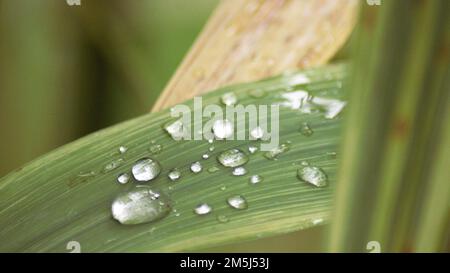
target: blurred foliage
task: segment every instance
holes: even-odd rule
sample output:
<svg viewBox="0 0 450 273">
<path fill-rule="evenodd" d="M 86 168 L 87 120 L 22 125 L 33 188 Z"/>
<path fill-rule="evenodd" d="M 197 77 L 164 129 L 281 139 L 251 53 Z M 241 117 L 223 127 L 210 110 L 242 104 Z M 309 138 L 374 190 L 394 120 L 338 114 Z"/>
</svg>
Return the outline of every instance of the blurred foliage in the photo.
<svg viewBox="0 0 450 273">
<path fill-rule="evenodd" d="M 0 123 L 2 127 L 0 167 L 0 176 L 30 160 L 54 148 L 93 131 L 149 111 L 154 102 L 206 21 L 219 0 L 151 0 L 141 1 L 99 0 L 93 1 L 81 0 L 81 6 L 70 6 L 63 0 L 0 0 Z"/>
</svg>

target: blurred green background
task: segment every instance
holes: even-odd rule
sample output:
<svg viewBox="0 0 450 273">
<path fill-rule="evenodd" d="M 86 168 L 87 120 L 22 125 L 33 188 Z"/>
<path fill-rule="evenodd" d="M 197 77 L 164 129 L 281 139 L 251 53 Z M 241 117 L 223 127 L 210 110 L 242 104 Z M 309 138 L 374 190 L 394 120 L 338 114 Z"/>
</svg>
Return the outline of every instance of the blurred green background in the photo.
<svg viewBox="0 0 450 273">
<path fill-rule="evenodd" d="M 134 0 L 130 1 L 116 0 L 81 0 L 81 6 L 69 6 L 65 0 L 0 0 L 0 113 L 1 135 L 0 176 L 53 149 L 89 133 L 135 116 L 148 112 L 217 4 L 219 0 Z"/>
</svg>

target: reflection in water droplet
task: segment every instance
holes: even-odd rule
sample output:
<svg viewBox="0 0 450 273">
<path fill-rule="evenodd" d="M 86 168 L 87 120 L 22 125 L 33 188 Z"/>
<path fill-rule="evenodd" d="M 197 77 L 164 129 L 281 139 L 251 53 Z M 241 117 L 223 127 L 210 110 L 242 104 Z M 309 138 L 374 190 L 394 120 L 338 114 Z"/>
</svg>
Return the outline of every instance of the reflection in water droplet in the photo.
<svg viewBox="0 0 450 273">
<path fill-rule="evenodd" d="M 267 159 L 274 160 L 276 160 L 278 156 L 290 150 L 290 146 L 288 143 L 284 143 L 282 144 L 281 144 L 277 147 L 272 149 L 272 150 L 266 152 L 264 155 Z"/>
<path fill-rule="evenodd" d="M 222 94 L 221 101 L 222 103 L 227 106 L 231 106 L 236 104 L 237 103 L 237 99 L 236 95 L 232 92 L 230 92 L 223 95 Z"/>
<path fill-rule="evenodd" d="M 173 170 L 169 172 L 168 176 L 171 181 L 175 181 L 179 179 L 181 176 L 181 172 L 179 170 L 175 169 L 173 169 Z"/>
<path fill-rule="evenodd" d="M 226 120 L 216 120 L 213 124 L 212 130 L 214 134 L 217 139 L 223 139 L 230 138 L 232 135 L 233 137 L 234 129 L 233 124 L 229 121 L 225 119 Z"/>
<path fill-rule="evenodd" d="M 243 167 L 238 167 L 234 169 L 233 168 L 232 174 L 235 176 L 242 176 L 246 174 L 247 172 L 247 170 Z"/>
<path fill-rule="evenodd" d="M 305 182 L 309 183 L 318 187 L 323 187 L 327 185 L 327 176 L 323 170 L 317 167 L 313 166 L 306 166 L 301 168 L 297 171 L 297 175 L 299 179 Z"/>
<path fill-rule="evenodd" d="M 130 177 L 130 175 L 126 173 L 123 173 L 119 175 L 117 179 L 117 181 L 121 184 L 125 184 L 129 181 Z"/>
<path fill-rule="evenodd" d="M 208 159 L 209 157 L 210 156 L 206 153 L 202 155 L 203 160 L 204 159 Z"/>
<path fill-rule="evenodd" d="M 239 195 L 234 195 L 236 196 L 229 197 L 227 200 L 227 202 L 232 208 L 240 210 L 245 209 L 248 207 L 247 201 L 246 200 L 243 196 Z"/>
<path fill-rule="evenodd" d="M 152 180 L 158 176 L 161 170 L 161 166 L 160 165 L 157 161 L 150 158 L 144 158 L 139 160 L 133 165 L 132 170 L 133 175 L 136 181 L 148 181 Z"/>
<path fill-rule="evenodd" d="M 249 180 L 251 184 L 257 184 L 263 181 L 263 177 L 259 175 L 252 175 Z"/>
<path fill-rule="evenodd" d="M 197 162 L 192 163 L 190 167 L 191 171 L 194 173 L 198 173 L 202 171 L 202 167 L 201 163 L 197 161 Z"/>
<path fill-rule="evenodd" d="M 223 215 L 218 215 L 217 217 L 217 221 L 221 223 L 225 223 L 229 222 L 229 220 L 227 216 Z"/>
<path fill-rule="evenodd" d="M 114 160 L 106 165 L 105 166 L 103 170 L 104 173 L 106 173 L 115 169 L 122 165 L 124 162 L 125 161 L 121 158 Z"/>
<path fill-rule="evenodd" d="M 247 155 L 245 153 L 238 149 L 231 149 L 221 153 L 217 158 L 218 160 L 223 166 L 228 167 L 237 167 L 243 165 L 247 163 L 249 159 Z"/>
<path fill-rule="evenodd" d="M 300 133 L 305 136 L 311 136 L 313 134 L 313 130 L 311 128 L 308 123 L 306 123 L 306 122 L 302 124 L 300 128 Z"/>
<path fill-rule="evenodd" d="M 171 210 L 171 203 L 169 198 L 165 194 L 155 191 L 154 191 L 147 187 L 140 187 L 128 192 L 119 194 L 112 204 L 112 217 L 122 224 L 128 225 L 146 223 L 161 219 L 168 215 Z"/>
<path fill-rule="evenodd" d="M 208 204 L 207 203 L 204 203 L 200 204 L 196 207 L 194 209 L 195 214 L 200 215 L 204 215 L 208 214 L 212 211 L 212 207 Z"/>
</svg>

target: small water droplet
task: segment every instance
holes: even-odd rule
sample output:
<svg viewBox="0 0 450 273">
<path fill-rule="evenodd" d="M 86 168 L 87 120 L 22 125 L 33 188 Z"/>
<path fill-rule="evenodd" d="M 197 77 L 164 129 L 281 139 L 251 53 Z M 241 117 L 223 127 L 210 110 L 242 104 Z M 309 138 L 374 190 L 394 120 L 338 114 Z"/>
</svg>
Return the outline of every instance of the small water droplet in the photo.
<svg viewBox="0 0 450 273">
<path fill-rule="evenodd" d="M 237 102 L 237 98 L 236 96 L 232 91 L 221 96 L 221 101 L 224 105 L 229 106 L 235 105 Z"/>
<path fill-rule="evenodd" d="M 247 172 L 247 170 L 243 167 L 238 167 L 234 169 L 233 168 L 232 174 L 235 176 L 242 176 L 246 174 Z"/>
<path fill-rule="evenodd" d="M 318 219 L 313 219 L 312 222 L 313 225 L 317 225 L 321 224 L 324 220 L 321 218 L 316 218 Z"/>
<path fill-rule="evenodd" d="M 122 224 L 128 225 L 146 223 L 161 219 L 168 215 L 171 210 L 171 204 L 170 200 L 166 195 L 156 191 L 154 191 L 147 187 L 141 187 L 124 193 L 120 193 L 112 203 L 112 217 Z"/>
<path fill-rule="evenodd" d="M 248 94 L 249 96 L 255 98 L 261 98 L 265 96 L 266 94 L 266 92 L 264 90 L 260 89 L 253 89 L 248 92 Z"/>
<path fill-rule="evenodd" d="M 210 167 L 206 170 L 210 173 L 214 173 L 220 170 L 218 167 L 214 166 Z"/>
<path fill-rule="evenodd" d="M 306 161 L 301 161 L 300 165 L 301 164 L 303 166 L 309 166 L 309 163 Z"/>
<path fill-rule="evenodd" d="M 329 158 L 334 159 L 337 157 L 337 153 L 335 152 L 327 152 L 326 154 Z"/>
<path fill-rule="evenodd" d="M 327 185 L 327 176 L 323 170 L 317 167 L 313 166 L 306 166 L 301 168 L 297 171 L 297 175 L 299 179 L 305 182 L 309 183 L 318 187 L 323 187 Z"/>
<path fill-rule="evenodd" d="M 204 159 L 208 159 L 209 157 L 210 156 L 206 153 L 202 155 L 203 160 Z"/>
<path fill-rule="evenodd" d="M 259 149 L 255 146 L 250 146 L 249 145 L 248 150 L 251 154 L 253 154 Z"/>
<path fill-rule="evenodd" d="M 217 221 L 221 223 L 225 223 L 229 222 L 229 218 L 227 216 L 223 215 L 218 215 L 217 217 Z"/>
<path fill-rule="evenodd" d="M 221 191 L 224 191 L 228 188 L 224 185 L 222 185 L 220 188 Z"/>
<path fill-rule="evenodd" d="M 274 160 L 276 160 L 278 156 L 290 150 L 290 146 L 288 143 L 284 143 L 273 149 L 271 150 L 266 152 L 264 155 L 267 159 Z"/>
<path fill-rule="evenodd" d="M 121 158 L 114 160 L 106 165 L 105 166 L 103 170 L 104 173 L 106 173 L 113 170 L 117 168 L 124 163 L 124 160 Z"/>
<path fill-rule="evenodd" d="M 194 173 L 198 173 L 202 171 L 202 167 L 201 163 L 197 161 L 197 162 L 192 163 L 190 167 L 191 171 Z"/>
<path fill-rule="evenodd" d="M 160 165 L 157 161 L 150 158 L 144 158 L 139 160 L 133 165 L 132 170 L 133 175 L 136 181 L 148 181 L 152 180 L 158 176 L 161 170 L 161 166 Z"/>
<path fill-rule="evenodd" d="M 208 143 L 210 143 L 210 144 L 214 142 L 214 140 L 212 139 L 208 139 Z"/>
<path fill-rule="evenodd" d="M 216 147 L 212 146 L 207 149 L 211 152 L 212 152 L 216 149 L 214 148 Z"/>
<path fill-rule="evenodd" d="M 167 133 L 175 140 L 179 140 L 184 136 L 184 132 L 185 130 L 184 125 L 181 119 L 179 119 L 175 121 L 171 121 L 167 123 L 163 126 Z"/>
<path fill-rule="evenodd" d="M 179 170 L 175 169 L 173 169 L 173 170 L 169 172 L 168 176 L 171 181 L 175 181 L 179 179 L 181 176 L 181 172 Z"/>
<path fill-rule="evenodd" d="M 245 209 L 247 209 L 248 205 L 246 200 L 243 196 L 239 195 L 234 195 L 236 196 L 232 196 L 227 199 L 227 203 L 233 208 L 240 210 Z"/>
<path fill-rule="evenodd" d="M 120 146 L 119 148 L 119 152 L 122 154 L 126 153 L 128 149 L 128 148 L 124 146 Z"/>
<path fill-rule="evenodd" d="M 160 144 L 154 144 L 156 145 L 152 145 L 149 149 L 149 151 L 153 154 L 158 154 L 163 150 L 163 146 Z"/>
<path fill-rule="evenodd" d="M 311 128 L 308 123 L 306 123 L 306 122 L 302 124 L 300 128 L 300 133 L 305 136 L 311 136 L 313 134 L 313 130 Z"/>
<path fill-rule="evenodd" d="M 212 211 L 212 207 L 208 204 L 207 203 L 203 203 L 194 208 L 194 212 L 198 215 L 205 215 L 211 212 Z"/>
<path fill-rule="evenodd" d="M 253 175 L 249 178 L 249 182 L 252 184 L 257 184 L 263 181 L 263 177 L 259 175 Z"/>
<path fill-rule="evenodd" d="M 238 149 L 231 149 L 226 151 L 225 151 L 220 154 L 217 159 L 223 166 L 228 167 L 237 167 L 243 165 L 247 163 L 249 159 L 248 157 L 245 153 Z"/>
<path fill-rule="evenodd" d="M 129 181 L 130 177 L 131 176 L 127 173 L 123 173 L 119 175 L 117 179 L 117 181 L 121 184 L 125 184 Z"/>
<path fill-rule="evenodd" d="M 216 120 L 213 125 L 212 130 L 214 134 L 217 139 L 224 139 L 228 138 L 232 136 L 234 132 L 234 128 L 232 123 L 229 121 L 225 119 L 226 120 Z"/>
<path fill-rule="evenodd" d="M 78 173 L 78 175 L 76 176 L 81 177 L 92 177 L 96 175 L 95 171 L 89 171 L 87 172 L 82 172 Z"/>
<path fill-rule="evenodd" d="M 250 133 L 250 136 L 253 138 L 251 139 L 257 140 L 262 139 L 264 136 L 264 130 L 260 127 L 259 126 L 254 128 L 253 128 Z"/>
</svg>

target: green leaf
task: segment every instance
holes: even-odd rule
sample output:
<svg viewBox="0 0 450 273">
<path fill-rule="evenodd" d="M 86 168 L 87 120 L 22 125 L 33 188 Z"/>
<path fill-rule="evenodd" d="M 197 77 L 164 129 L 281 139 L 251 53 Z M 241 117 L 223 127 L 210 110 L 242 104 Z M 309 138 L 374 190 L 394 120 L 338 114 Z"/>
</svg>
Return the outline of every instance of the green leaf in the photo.
<svg viewBox="0 0 450 273">
<path fill-rule="evenodd" d="M 340 136 L 340 117 L 327 119 L 323 108 L 307 113 L 280 106 L 280 143 L 289 143 L 290 149 L 275 160 L 268 160 L 261 151 L 251 154 L 247 152 L 249 145 L 260 146 L 258 141 L 215 141 L 211 144 L 205 140 L 175 141 L 161 127 L 172 119 L 169 111 L 146 115 L 92 134 L 43 156 L 0 180 L 0 241 L 0 251 L 27 252 L 65 252 L 68 241 L 79 241 L 82 252 L 138 252 L 185 251 L 210 247 L 280 234 L 322 224 L 328 221 L 336 173 L 336 149 Z M 288 74 L 256 83 L 244 84 L 220 89 L 203 97 L 203 105 L 219 103 L 222 94 L 232 91 L 237 95 L 239 104 L 269 105 L 287 101 L 280 94 L 302 90 L 308 91 L 311 96 L 337 100 L 342 98 L 342 81 L 345 77 L 345 65 L 334 65 L 328 67 Z M 163 170 L 158 177 L 148 185 L 169 195 L 176 211 L 159 221 L 136 225 L 122 225 L 111 217 L 111 203 L 118 194 L 129 190 L 138 184 L 133 180 L 123 186 L 116 181 L 119 173 L 128 172 L 137 160 L 149 156 L 160 162 Z M 249 173 L 244 176 L 232 176 L 231 171 L 218 163 L 216 157 L 220 152 L 237 147 L 248 153 L 250 160 L 245 166 Z M 328 187 L 319 188 L 297 179 L 297 171 L 302 160 L 323 169 L 328 178 Z M 226 198 L 236 194 L 244 195 L 248 203 L 248 209 L 236 210 L 227 205 Z M 200 216 L 193 212 L 194 207 L 204 201 L 214 206 L 211 214 Z M 178 181 L 170 181 L 167 176 L 172 168 L 178 168 L 183 175 Z M 190 164 L 199 160 L 203 166 L 203 172 L 194 175 L 189 169 Z M 257 185 L 249 185 L 249 177 L 254 174 L 260 175 L 265 179 Z M 300 133 L 301 125 L 306 122 L 314 132 L 309 136 Z M 216 147 L 207 160 L 201 158 L 207 152 L 210 146 Z M 162 145 L 162 151 L 151 154 L 152 145 Z M 122 145 L 129 149 L 126 153 L 120 154 L 117 149 Z M 109 171 L 104 170 L 111 163 L 116 163 L 117 167 Z M 228 220 L 225 224 L 216 219 L 220 216 L 226 216 Z M 210 173 L 206 170 L 215 166 L 220 170 Z M 266 94 L 261 97 L 255 96 L 255 90 Z M 193 101 L 187 101 L 187 105 L 192 106 Z M 304 82 L 305 76 L 310 82 Z"/>
</svg>

